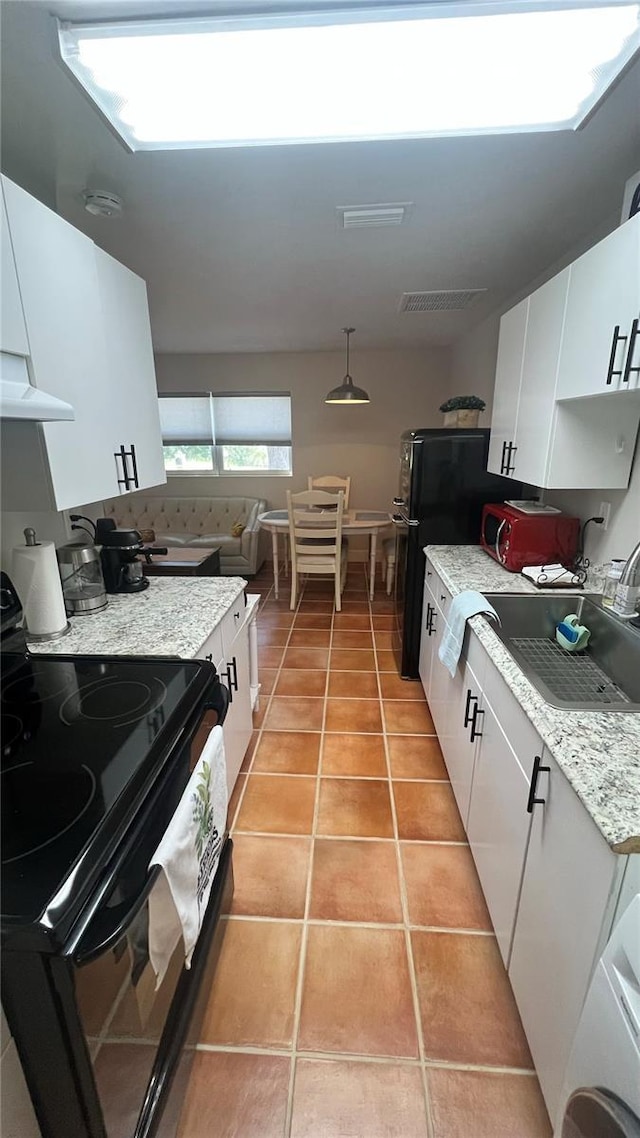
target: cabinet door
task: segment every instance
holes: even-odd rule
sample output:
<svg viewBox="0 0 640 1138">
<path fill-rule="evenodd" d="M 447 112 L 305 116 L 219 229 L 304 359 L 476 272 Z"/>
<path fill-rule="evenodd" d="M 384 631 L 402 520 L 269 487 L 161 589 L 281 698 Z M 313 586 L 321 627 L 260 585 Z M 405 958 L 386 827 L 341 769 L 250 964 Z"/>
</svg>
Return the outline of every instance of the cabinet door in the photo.
<svg viewBox="0 0 640 1138">
<path fill-rule="evenodd" d="M 431 622 L 434 632 L 432 636 L 433 643 L 431 672 L 429 694 L 429 706 L 438 736 L 442 740 L 446 734 L 447 714 L 447 703 L 450 697 L 450 685 L 451 677 L 439 659 L 438 652 L 444 634 L 448 626 L 445 619 L 439 610 L 435 609 Z"/>
<path fill-rule="evenodd" d="M 127 451 L 134 448 L 135 468 L 132 457 L 126 459 L 129 474 L 138 476 L 128 489 L 142 489 L 166 483 L 159 415 L 158 398 L 145 282 L 126 267 L 95 246 L 100 300 L 105 331 L 107 364 L 111 397 L 114 403 L 115 418 L 111 450 L 117 452 L 122 444 Z M 120 491 L 126 492 L 127 487 L 121 486 Z"/>
<path fill-rule="evenodd" d="M 226 653 L 225 666 L 228 671 L 228 676 L 222 675 L 223 682 L 230 687 L 231 701 L 224 725 L 224 737 L 228 792 L 231 794 L 250 741 L 253 728 L 251 702 L 248 625 L 244 626 L 234 641 L 230 651 Z"/>
<path fill-rule="evenodd" d="M 469 629 L 467 629 L 461 659 L 453 679 L 441 664 L 448 686 L 446 705 L 445 730 L 440 740 L 452 788 L 463 823 L 466 828 L 469 808 L 476 755 L 482 726 L 482 696 L 481 669 L 486 658 L 483 650 Z"/>
<path fill-rule="evenodd" d="M 116 408 L 108 390 L 103 329 L 93 242 L 6 178 L 2 181 L 30 348 L 33 383 L 74 406 L 76 421 L 44 423 L 41 427 L 48 463 L 55 507 L 60 510 L 118 494 L 116 465 L 111 444 Z"/>
<path fill-rule="evenodd" d="M 519 397 L 528 314 L 529 299 L 527 298 L 502 316 L 500 325 L 490 440 L 487 469 L 494 474 L 504 474 L 505 444 L 515 441 Z"/>
<path fill-rule="evenodd" d="M 520 480 L 539 486 L 547 485 L 545 481 L 555 408 L 555 389 L 570 271 L 567 267 L 530 296 L 515 440 L 516 449 L 512 457 L 512 475 Z"/>
<path fill-rule="evenodd" d="M 564 398 L 610 393 L 640 387 L 640 373 L 631 371 L 625 384 L 624 377 L 633 323 L 640 315 L 640 215 L 636 215 L 573 263 L 571 270 L 558 378 L 557 397 Z M 636 337 L 633 366 L 640 364 L 640 338 Z"/>
<path fill-rule="evenodd" d="M 427 701 L 430 696 L 431 672 L 434 647 L 436 639 L 434 615 L 434 605 L 433 596 L 425 578 L 425 583 L 423 592 L 422 625 L 419 660 L 419 674 Z"/>
<path fill-rule="evenodd" d="M 554 760 L 545 750 L 542 764 L 551 770 L 539 774 L 535 797 L 543 801 L 533 807 L 533 816 L 509 968 L 509 975 L 550 1117 L 556 1116 L 567 1061 L 594 964 L 608 900 L 622 873 L 624 859 L 613 854 Z M 526 824 L 526 803 L 520 807 Z"/>
<path fill-rule="evenodd" d="M 530 826 L 530 816 L 526 811 L 531 763 L 536 753 L 540 753 L 541 745 L 537 735 L 501 679 L 498 698 L 492 705 L 485 690 L 480 730 L 482 734 L 476 757 L 467 826 L 467 833 L 503 960 L 508 964 Z M 507 722 L 504 712 L 509 704 L 512 708 L 514 722 Z"/>
<path fill-rule="evenodd" d="M 1 257 L 0 270 L 0 350 L 22 356 L 29 356 L 29 346 L 13 253 L 4 199 L 4 194 L 0 194 L 0 207 L 1 211 L 0 252 Z"/>
</svg>

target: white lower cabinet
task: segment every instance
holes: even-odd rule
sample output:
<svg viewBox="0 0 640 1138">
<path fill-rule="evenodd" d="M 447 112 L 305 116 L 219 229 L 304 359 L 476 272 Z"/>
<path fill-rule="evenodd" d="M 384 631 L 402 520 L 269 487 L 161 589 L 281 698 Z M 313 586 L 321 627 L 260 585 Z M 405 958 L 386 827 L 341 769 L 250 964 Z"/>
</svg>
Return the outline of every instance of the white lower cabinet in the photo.
<svg viewBox="0 0 640 1138">
<path fill-rule="evenodd" d="M 556 1117 L 566 1064 L 593 968 L 610 928 L 617 895 L 627 859 L 612 852 L 552 757 L 544 750 L 541 765 L 549 769 L 538 774 L 535 798 L 542 800 L 535 804 L 513 941 L 509 975 L 550 1117 Z"/>
<path fill-rule="evenodd" d="M 422 620 L 423 624 L 420 644 L 419 665 L 419 674 L 427 700 L 429 700 L 434 651 L 437 639 L 436 630 L 434 599 L 426 580 L 423 595 Z"/>
<path fill-rule="evenodd" d="M 466 823 L 467 833 L 503 960 L 508 964 L 530 828 L 530 818 L 527 807 L 531 768 L 536 754 L 541 754 L 542 742 L 491 663 L 487 661 L 481 712 L 480 739 L 475 760 L 470 806 Z"/>
<path fill-rule="evenodd" d="M 439 681 L 446 690 L 446 703 L 443 749 L 450 780 L 463 823 L 466 827 L 469 809 L 474 767 L 481 733 L 482 707 L 482 680 L 486 657 L 476 637 L 467 628 L 461 662 L 453 679 L 438 659 L 434 663 L 446 678 L 439 677 Z"/>
</svg>

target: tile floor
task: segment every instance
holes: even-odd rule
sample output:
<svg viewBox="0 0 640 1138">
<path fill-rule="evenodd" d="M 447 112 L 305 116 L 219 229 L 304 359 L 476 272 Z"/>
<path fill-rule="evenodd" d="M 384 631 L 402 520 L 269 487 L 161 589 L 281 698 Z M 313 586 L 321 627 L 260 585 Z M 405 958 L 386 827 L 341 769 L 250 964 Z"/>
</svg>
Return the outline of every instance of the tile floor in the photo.
<svg viewBox="0 0 640 1138">
<path fill-rule="evenodd" d="M 274 601 L 268 576 L 252 581 L 250 592 L 262 592 L 259 629 L 262 696 L 252 743 L 229 808 L 234 847 L 235 893 L 182 1119 L 181 1138 L 551 1138 L 549 1122 L 421 686 L 399 680 L 391 650 L 391 603 L 381 594 L 369 605 L 364 567 L 350 568 L 342 613 L 334 613 L 329 582 L 309 581 L 294 615 L 286 598 Z"/>
</svg>

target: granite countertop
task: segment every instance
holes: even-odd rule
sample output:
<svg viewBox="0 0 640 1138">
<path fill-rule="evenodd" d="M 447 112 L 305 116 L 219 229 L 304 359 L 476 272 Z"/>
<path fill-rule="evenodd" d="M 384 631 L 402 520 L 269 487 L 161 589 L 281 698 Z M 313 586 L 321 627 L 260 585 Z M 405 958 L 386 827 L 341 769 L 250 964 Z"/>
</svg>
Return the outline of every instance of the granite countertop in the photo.
<svg viewBox="0 0 640 1138">
<path fill-rule="evenodd" d="M 499 671 L 611 848 L 618 853 L 640 852 L 640 714 L 628 713 L 575 712 L 556 708 L 546 702 L 525 676 L 485 617 L 476 615 L 470 621 L 471 626 Z M 541 591 L 520 575 L 505 571 L 478 546 L 427 546 L 425 551 L 444 584 L 453 595 L 470 588 L 483 592 L 537 593 Z"/>
<path fill-rule="evenodd" d="M 138 594 L 118 594 L 110 596 L 107 607 L 95 614 L 70 617 L 71 631 L 62 639 L 29 644 L 29 652 L 65 655 L 85 654 L 124 655 L 156 655 L 192 658 L 248 583 L 240 577 L 150 577 L 149 588 Z"/>
</svg>

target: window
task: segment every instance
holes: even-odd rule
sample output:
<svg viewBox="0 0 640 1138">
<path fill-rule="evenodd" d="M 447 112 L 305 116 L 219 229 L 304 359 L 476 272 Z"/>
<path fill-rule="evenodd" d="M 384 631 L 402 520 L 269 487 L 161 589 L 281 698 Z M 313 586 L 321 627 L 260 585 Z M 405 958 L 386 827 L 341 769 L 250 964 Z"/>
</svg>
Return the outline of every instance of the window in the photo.
<svg viewBox="0 0 640 1138">
<path fill-rule="evenodd" d="M 186 395 L 161 395 L 159 399 L 165 466 L 167 473 L 220 475 L 227 474 L 258 474 L 290 475 L 292 471 L 291 440 L 291 397 L 286 393 L 258 394 L 223 394 L 201 393 Z"/>
</svg>

